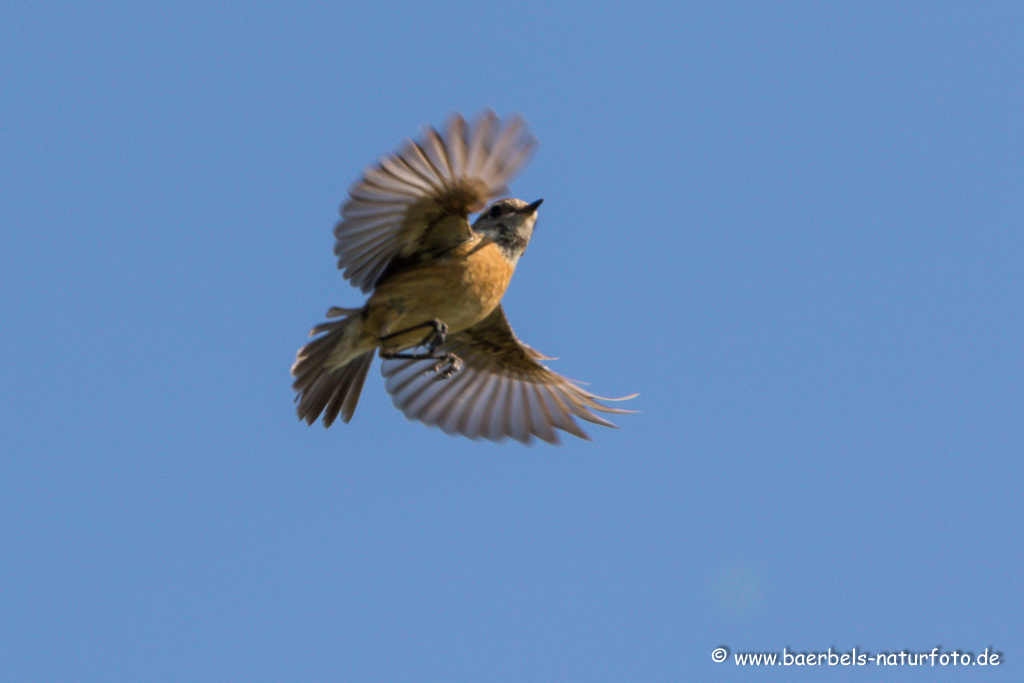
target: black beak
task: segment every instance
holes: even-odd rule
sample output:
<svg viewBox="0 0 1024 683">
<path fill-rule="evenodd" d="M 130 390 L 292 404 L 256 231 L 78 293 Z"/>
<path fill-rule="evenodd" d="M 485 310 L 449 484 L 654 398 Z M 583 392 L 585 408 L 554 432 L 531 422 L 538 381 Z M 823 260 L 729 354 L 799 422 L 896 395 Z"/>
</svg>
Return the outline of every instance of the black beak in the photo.
<svg viewBox="0 0 1024 683">
<path fill-rule="evenodd" d="M 543 199 L 539 199 L 534 202 L 518 210 L 520 211 L 518 212 L 529 215 L 535 213 L 538 208 L 544 200 Z"/>
</svg>

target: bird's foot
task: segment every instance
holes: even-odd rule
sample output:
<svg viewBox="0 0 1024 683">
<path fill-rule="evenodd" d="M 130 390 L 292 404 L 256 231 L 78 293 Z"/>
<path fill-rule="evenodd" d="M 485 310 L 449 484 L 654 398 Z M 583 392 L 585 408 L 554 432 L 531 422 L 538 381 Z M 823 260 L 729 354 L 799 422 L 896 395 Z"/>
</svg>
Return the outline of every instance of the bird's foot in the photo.
<svg viewBox="0 0 1024 683">
<path fill-rule="evenodd" d="M 438 357 L 437 362 L 425 371 L 424 375 L 435 373 L 434 381 L 449 379 L 461 370 L 463 363 L 462 359 L 451 353 L 445 353 Z"/>
<path fill-rule="evenodd" d="M 432 329 L 423 339 L 420 343 L 420 345 L 432 351 L 444 344 L 447 338 L 448 330 L 448 326 L 444 323 L 437 319 L 432 319 L 429 324 L 431 325 Z"/>
</svg>

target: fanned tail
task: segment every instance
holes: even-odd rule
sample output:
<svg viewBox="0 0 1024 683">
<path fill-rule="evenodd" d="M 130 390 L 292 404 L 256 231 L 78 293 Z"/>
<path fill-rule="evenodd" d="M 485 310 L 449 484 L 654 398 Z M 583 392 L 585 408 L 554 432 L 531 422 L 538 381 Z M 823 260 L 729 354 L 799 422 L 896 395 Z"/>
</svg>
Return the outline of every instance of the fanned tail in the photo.
<svg viewBox="0 0 1024 683">
<path fill-rule="evenodd" d="M 374 350 L 365 351 L 346 361 L 344 347 L 349 346 L 352 338 L 351 329 L 358 319 L 354 316 L 340 320 L 323 323 L 312 330 L 311 334 L 320 334 L 299 351 L 291 372 L 295 379 L 292 388 L 299 393 L 296 397 L 298 417 L 311 425 L 322 413 L 324 426 L 329 427 L 340 414 L 344 423 L 348 423 L 354 414 L 363 385 L 373 359 Z M 332 308 L 328 313 L 328 318 L 340 314 L 358 312 Z"/>
</svg>

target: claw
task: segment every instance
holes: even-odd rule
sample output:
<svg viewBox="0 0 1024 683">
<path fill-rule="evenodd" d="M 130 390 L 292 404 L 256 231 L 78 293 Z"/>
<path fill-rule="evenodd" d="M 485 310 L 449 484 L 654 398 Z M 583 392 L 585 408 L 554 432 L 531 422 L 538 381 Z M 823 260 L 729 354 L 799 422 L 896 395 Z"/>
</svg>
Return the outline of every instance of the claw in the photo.
<svg viewBox="0 0 1024 683">
<path fill-rule="evenodd" d="M 463 362 L 461 359 L 453 354 L 446 353 L 433 365 L 424 372 L 424 376 L 433 373 L 436 375 L 433 379 L 436 381 L 449 379 L 453 376 L 461 369 Z"/>
<path fill-rule="evenodd" d="M 438 319 L 432 319 L 431 321 L 381 337 L 379 341 L 383 342 L 423 327 L 431 327 L 431 331 L 412 349 L 404 351 L 398 351 L 381 349 L 380 356 L 384 359 L 399 359 L 420 360 L 433 359 L 437 361 L 422 374 L 435 374 L 434 380 L 441 380 L 448 379 L 454 375 L 462 368 L 463 362 L 460 358 L 449 352 L 438 352 L 438 348 L 445 343 L 449 327 Z M 426 351 L 418 351 L 421 347 Z"/>
<path fill-rule="evenodd" d="M 431 321 L 433 328 L 424 338 L 420 345 L 432 351 L 446 342 L 448 330 L 448 326 L 444 323 L 436 319 Z"/>
</svg>

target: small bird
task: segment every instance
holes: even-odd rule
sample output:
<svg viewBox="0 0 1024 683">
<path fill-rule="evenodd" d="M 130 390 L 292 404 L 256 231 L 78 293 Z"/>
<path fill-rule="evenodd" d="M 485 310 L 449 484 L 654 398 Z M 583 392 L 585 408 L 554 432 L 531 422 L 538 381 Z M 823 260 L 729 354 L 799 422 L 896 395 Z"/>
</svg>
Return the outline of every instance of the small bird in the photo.
<svg viewBox="0 0 1024 683">
<path fill-rule="evenodd" d="M 375 352 L 381 357 L 387 392 L 405 416 L 454 434 L 497 441 L 510 437 L 527 444 L 535 437 L 557 444 L 556 429 L 589 439 L 572 417 L 615 427 L 592 412 L 629 413 L 596 403 L 601 399 L 539 363 L 550 359 L 517 340 L 499 303 L 531 238 L 540 204 L 507 197 L 507 183 L 528 160 L 536 143 L 521 117 L 514 117 L 503 126 L 494 113 L 486 110 L 470 125 L 459 115 L 451 116 L 443 135 L 428 125 L 420 141 L 408 140 L 397 154 L 386 156 L 352 187 L 334 231 L 339 268 L 351 284 L 372 295 L 361 309 L 330 307 L 325 321 L 310 332 L 315 338 L 300 349 L 292 369 L 299 418 L 311 425 L 321 414 L 326 428 L 340 415 L 347 424 L 353 415 Z M 468 216 L 481 212 L 471 226 Z"/>
</svg>

